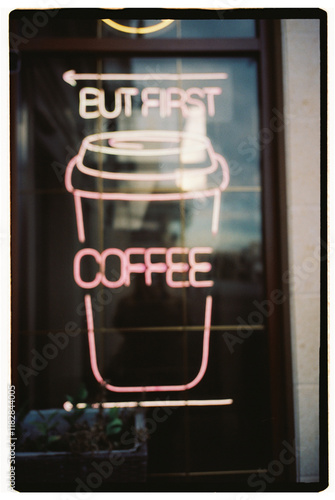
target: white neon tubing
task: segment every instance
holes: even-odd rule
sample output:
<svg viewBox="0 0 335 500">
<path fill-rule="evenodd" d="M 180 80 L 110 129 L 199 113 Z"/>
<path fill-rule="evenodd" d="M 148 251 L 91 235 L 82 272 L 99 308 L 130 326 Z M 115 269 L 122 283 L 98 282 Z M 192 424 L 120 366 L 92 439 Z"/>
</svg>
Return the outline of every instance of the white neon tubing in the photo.
<svg viewBox="0 0 335 500">
<path fill-rule="evenodd" d="M 214 153 L 211 143 L 208 137 L 199 134 L 187 132 L 175 131 L 145 130 L 142 131 L 132 130 L 126 131 L 106 132 L 89 135 L 83 139 L 79 152 L 79 157 L 83 159 L 86 150 L 95 152 L 108 154 L 113 156 L 117 155 L 143 156 L 147 157 L 152 156 L 162 157 L 174 155 L 179 155 L 187 148 L 178 146 L 174 148 L 170 147 L 156 149 L 132 148 L 134 141 L 151 142 L 167 142 L 180 143 L 183 139 L 192 140 L 194 144 L 189 148 L 193 154 L 195 150 L 201 152 L 209 148 L 209 153 Z M 95 143 L 99 141 L 108 141 L 110 147 L 97 144 Z M 126 147 L 118 148 L 113 146 L 120 143 L 126 143 Z M 131 145 L 129 149 L 128 145 L 128 141 Z"/>
<path fill-rule="evenodd" d="M 169 80 L 167 81 L 192 80 L 223 80 L 228 78 L 228 73 L 133 73 L 129 74 L 121 73 L 76 73 L 75 70 L 67 70 L 63 75 L 63 80 L 72 86 L 76 86 L 76 80 L 94 80 L 107 81 L 111 80 L 118 81 L 135 80 L 148 81 L 152 80 L 156 81 Z"/>
<path fill-rule="evenodd" d="M 176 132 L 171 132 L 151 131 L 136 132 L 135 137 L 132 133 L 135 131 L 128 131 L 127 134 L 121 132 L 120 140 L 124 139 L 122 145 L 129 147 L 119 148 L 95 145 L 94 141 L 109 139 L 109 142 L 119 144 L 119 141 L 113 141 L 111 136 L 120 133 L 116 132 L 96 134 L 86 137 L 83 141 L 78 154 L 68 164 L 65 177 L 65 183 L 66 187 L 70 192 L 74 191 L 71 179 L 73 169 L 76 164 L 79 171 L 87 175 L 94 177 L 115 180 L 157 181 L 174 180 L 178 183 L 181 177 L 188 173 L 195 175 L 209 175 L 213 173 L 217 170 L 217 163 L 219 163 L 223 172 L 223 180 L 219 187 L 222 191 L 229 185 L 229 168 L 225 159 L 214 151 L 209 139 L 200 135 L 181 132 L 176 136 Z M 107 172 L 88 167 L 83 164 L 83 160 L 86 150 L 117 156 L 147 157 L 152 156 L 161 157 L 179 155 L 186 149 L 182 147 L 154 149 L 134 149 L 134 143 L 130 141 L 129 146 L 124 140 L 132 137 L 143 142 L 167 142 L 168 139 L 173 142 L 180 142 L 184 139 L 188 140 L 192 140 L 195 145 L 188 148 L 193 154 L 198 149 L 200 153 L 207 150 L 212 163 L 207 167 L 195 168 L 176 168 L 173 172 L 165 173 L 133 173 Z M 201 141 L 200 147 L 196 141 Z"/>
<path fill-rule="evenodd" d="M 133 401 L 111 402 L 92 403 L 91 405 L 84 403 L 79 403 L 75 405 L 76 408 L 80 409 L 84 409 L 89 407 L 96 408 L 102 407 L 106 409 L 109 408 L 135 408 L 140 407 L 144 408 L 173 407 L 177 407 L 194 406 L 198 407 L 203 406 L 220 406 L 233 404 L 233 399 L 229 398 L 227 399 L 218 399 L 196 400 L 181 400 L 147 401 Z M 63 408 L 67 411 L 71 411 L 75 406 L 69 401 L 63 403 Z"/>
</svg>

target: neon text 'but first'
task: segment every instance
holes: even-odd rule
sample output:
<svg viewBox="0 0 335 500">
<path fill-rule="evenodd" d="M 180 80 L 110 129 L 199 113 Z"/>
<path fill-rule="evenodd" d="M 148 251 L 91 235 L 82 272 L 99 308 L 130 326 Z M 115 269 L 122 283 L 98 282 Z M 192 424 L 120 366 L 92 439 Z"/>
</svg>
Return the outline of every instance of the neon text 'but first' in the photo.
<svg viewBox="0 0 335 500">
<path fill-rule="evenodd" d="M 221 87 L 202 87 L 204 88 L 193 87 L 186 90 L 176 87 L 163 88 L 155 87 L 146 87 L 140 92 L 138 88 L 134 87 L 120 87 L 114 91 L 114 110 L 107 110 L 105 100 L 105 90 L 92 87 L 83 87 L 79 93 L 79 113 L 82 118 L 87 119 L 94 119 L 101 116 L 107 119 L 113 119 L 118 117 L 123 110 L 126 117 L 132 116 L 133 108 L 133 97 L 140 94 L 141 102 L 141 112 L 142 116 L 148 116 L 150 110 L 154 108 L 159 109 L 159 113 L 162 118 L 171 116 L 173 109 L 179 109 L 183 117 L 188 117 L 190 112 L 190 107 L 200 108 L 204 114 L 211 116 L 215 116 L 215 97 L 222 93 Z"/>
</svg>

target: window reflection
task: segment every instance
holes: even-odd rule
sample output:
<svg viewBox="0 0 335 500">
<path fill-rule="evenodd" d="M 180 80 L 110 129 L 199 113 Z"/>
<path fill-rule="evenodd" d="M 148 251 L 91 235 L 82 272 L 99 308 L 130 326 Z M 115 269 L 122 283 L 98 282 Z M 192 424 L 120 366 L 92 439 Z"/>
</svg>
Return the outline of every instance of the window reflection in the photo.
<svg viewBox="0 0 335 500">
<path fill-rule="evenodd" d="M 33 125 L 20 175 L 21 204 L 22 228 L 22 241 L 29 250 L 22 254 L 22 280 L 30 285 L 22 289 L 21 328 L 26 332 L 57 330 L 74 319 L 82 330 L 81 341 L 85 345 L 88 327 L 85 294 L 91 296 L 97 362 L 104 378 L 122 386 L 137 384 L 177 385 L 195 379 L 202 361 L 207 296 L 212 297 L 208 366 L 205 375 L 193 391 L 204 397 L 210 386 L 215 397 L 230 396 L 221 377 L 212 377 L 220 363 L 212 351 L 219 341 L 217 332 L 238 326 L 253 310 L 255 301 L 263 297 L 261 196 L 259 150 L 250 146 L 249 137 L 257 137 L 258 118 L 257 62 L 250 58 L 165 59 L 145 58 L 114 59 L 76 58 L 61 59 L 49 56 L 37 59 L 32 57 L 23 67 L 25 86 L 24 102 Z M 93 391 L 95 386 L 90 367 L 90 354 L 87 344 L 81 358 Z M 64 184 L 66 166 L 76 156 L 68 185 Z M 81 190 L 79 218 L 72 188 Z M 99 69 L 112 79 L 93 80 Z M 76 380 L 79 376 L 78 369 L 71 365 L 67 368 Z M 229 184 L 225 183 L 225 160 L 230 173 Z M 72 85 L 62 77 L 71 70 Z M 125 274 L 126 257 L 133 270 Z M 85 247 L 90 252 L 79 259 L 78 255 Z M 203 192 L 202 197 L 185 196 L 194 192 Z M 55 88 L 55 98 L 50 98 L 49 88 Z M 148 261 L 155 271 L 148 273 Z M 105 264 L 100 276 L 101 258 Z M 38 250 L 39 267 L 35 262 Z"/>
<path fill-rule="evenodd" d="M 266 319 L 255 316 L 255 302 L 264 298 L 263 275 L 260 155 L 258 145 L 259 116 L 257 60 L 249 57 L 177 58 L 72 56 L 61 57 L 57 54 L 44 56 L 27 55 L 22 62 L 20 125 L 20 253 L 20 364 L 30 366 L 35 352 L 42 352 L 53 336 L 69 327 L 77 332 L 54 360 L 50 360 L 42 375 L 29 379 L 29 390 L 21 383 L 32 407 L 62 407 L 66 394 L 73 394 L 82 382 L 87 386 L 91 403 L 100 399 L 102 389 L 96 372 L 108 386 L 140 390 L 116 393 L 105 387 L 104 399 L 115 401 L 171 399 L 176 400 L 233 400 L 233 404 L 215 408 L 177 408 L 150 439 L 149 467 L 152 473 L 259 468 L 268 455 L 270 426 L 267 337 Z M 254 21 L 200 20 L 194 22 L 181 20 L 155 33 L 140 36 L 151 38 L 193 37 L 195 28 L 197 37 L 255 37 Z M 133 37 L 88 19 L 75 35 L 111 37 Z M 52 36 L 71 35 L 71 23 L 55 18 L 50 25 Z M 92 358 L 98 368 L 93 373 Z"/>
<path fill-rule="evenodd" d="M 193 38 L 212 39 L 253 38 L 257 37 L 256 26 L 256 21 L 251 19 L 222 19 L 219 12 L 213 14 L 213 19 L 187 19 L 165 20 L 129 19 L 100 19 L 93 17 L 89 11 L 78 11 L 75 18 L 65 17 L 65 11 L 47 10 L 39 13 L 33 12 L 25 12 L 23 16 L 19 11 L 12 13 L 17 22 L 17 29 L 20 36 L 31 36 L 43 39 L 52 37 L 59 38 L 63 37 L 70 38 L 80 37 L 85 38 L 121 38 L 136 39 L 140 38 L 151 39 L 188 39 Z"/>
<path fill-rule="evenodd" d="M 175 20 L 168 24 L 163 24 L 162 21 L 138 20 L 114 20 L 108 26 L 107 22 L 102 24 L 102 36 L 110 37 L 151 38 L 177 38 L 181 39 L 194 38 L 252 38 L 256 36 L 256 24 L 254 20 L 238 20 L 220 19 L 219 14 L 216 19 L 189 19 Z"/>
</svg>

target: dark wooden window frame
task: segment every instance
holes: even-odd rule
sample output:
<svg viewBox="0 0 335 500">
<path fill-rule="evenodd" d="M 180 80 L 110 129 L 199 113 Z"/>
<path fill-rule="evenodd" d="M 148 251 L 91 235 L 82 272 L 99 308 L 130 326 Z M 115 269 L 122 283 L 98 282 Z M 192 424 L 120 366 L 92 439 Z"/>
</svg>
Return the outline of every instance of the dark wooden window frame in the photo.
<svg viewBox="0 0 335 500">
<path fill-rule="evenodd" d="M 267 300 L 272 290 L 281 290 L 287 299 L 282 305 L 277 306 L 267 321 L 269 336 L 270 376 L 273 435 L 273 459 L 277 459 L 283 448 L 283 441 L 294 442 L 293 402 L 288 287 L 281 278 L 288 267 L 287 242 L 287 231 L 285 213 L 285 196 L 284 129 L 274 133 L 273 140 L 261 151 L 262 187 L 262 208 L 266 295 Z M 71 53 L 122 56 L 186 56 L 196 57 L 215 56 L 241 56 L 251 55 L 257 58 L 259 65 L 260 129 L 271 129 L 274 108 L 283 114 L 282 78 L 281 67 L 281 42 L 280 21 L 269 19 L 264 20 L 258 19 L 258 38 L 232 39 L 166 39 L 62 38 L 31 39 L 28 44 L 21 44 L 18 57 L 34 53 Z M 16 173 L 16 129 L 15 118 L 17 106 L 17 78 L 14 71 L 11 78 L 11 190 L 12 212 L 11 218 L 12 246 L 12 383 L 16 384 L 18 357 L 17 349 L 18 337 L 18 326 L 17 321 L 18 299 L 17 295 L 18 283 L 17 268 L 18 256 L 17 213 L 16 209 L 18 197 Z M 287 474 L 283 474 L 278 480 L 285 483 L 295 483 L 295 463 L 293 463 Z M 146 19 L 153 18 L 146 12 Z"/>
</svg>

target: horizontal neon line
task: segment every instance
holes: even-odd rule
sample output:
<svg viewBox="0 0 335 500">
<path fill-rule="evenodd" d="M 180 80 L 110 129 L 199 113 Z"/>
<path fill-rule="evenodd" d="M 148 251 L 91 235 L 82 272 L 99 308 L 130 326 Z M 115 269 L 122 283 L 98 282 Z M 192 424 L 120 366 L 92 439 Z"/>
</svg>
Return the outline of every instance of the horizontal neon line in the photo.
<svg viewBox="0 0 335 500">
<path fill-rule="evenodd" d="M 139 404 L 135 401 L 131 402 L 121 402 L 109 403 L 105 402 L 101 403 L 102 407 L 105 408 L 135 408 L 139 406 Z M 100 404 L 100 403 L 94 403 L 90 406 L 93 408 L 99 408 Z M 79 404 L 78 403 L 77 408 L 79 408 Z M 85 403 L 81 404 L 84 405 Z"/>
<path fill-rule="evenodd" d="M 233 404 L 233 399 L 219 399 L 217 400 L 184 400 L 166 401 L 162 401 L 158 403 L 154 400 L 153 402 L 149 401 L 143 401 L 139 404 L 143 407 L 156 407 L 159 403 L 159 406 L 167 407 L 174 406 L 172 407 L 191 406 L 214 406 L 229 405 Z"/>
<path fill-rule="evenodd" d="M 88 407 L 97 408 L 101 405 L 104 408 L 131 408 L 140 407 L 144 408 L 165 407 L 183 407 L 190 406 L 194 407 L 207 406 L 220 406 L 229 405 L 233 404 L 233 399 L 212 399 L 210 400 L 171 400 L 163 401 L 134 401 L 114 402 L 110 402 L 94 403 L 90 405 L 83 403 L 78 403 L 76 406 L 77 409 L 83 409 Z M 68 400 L 64 404 L 64 409 L 68 408 L 67 412 L 74 407 Z"/>
<path fill-rule="evenodd" d="M 63 78 L 68 84 L 72 81 L 79 80 L 142 80 L 193 80 L 220 80 L 229 78 L 227 73 L 185 73 L 181 74 L 171 73 L 151 73 L 145 74 L 141 73 L 125 74 L 105 73 L 101 74 L 97 73 L 77 73 L 73 70 L 69 70 L 63 74 Z"/>
</svg>

